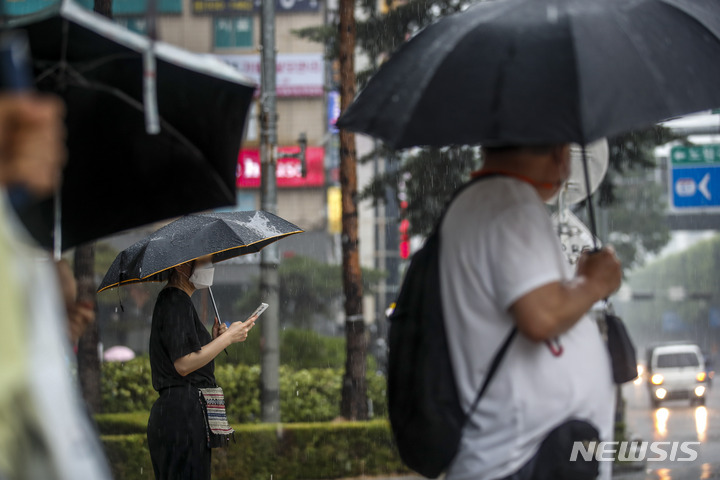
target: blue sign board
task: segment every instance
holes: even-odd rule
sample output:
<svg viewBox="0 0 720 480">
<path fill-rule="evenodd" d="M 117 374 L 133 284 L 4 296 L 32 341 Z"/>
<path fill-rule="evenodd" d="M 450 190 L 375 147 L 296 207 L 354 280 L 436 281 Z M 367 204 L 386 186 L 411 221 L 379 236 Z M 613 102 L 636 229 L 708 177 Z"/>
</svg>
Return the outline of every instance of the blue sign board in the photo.
<svg viewBox="0 0 720 480">
<path fill-rule="evenodd" d="M 713 145 L 701 147 L 676 147 L 671 151 L 669 184 L 670 190 L 671 209 L 677 213 L 707 211 L 720 211 L 720 162 L 716 162 L 720 157 L 720 147 Z"/>
<path fill-rule="evenodd" d="M 340 115 L 341 106 L 340 103 L 340 93 L 336 91 L 332 91 L 328 93 L 327 101 L 328 111 L 328 123 L 329 131 L 334 134 L 339 132 L 336 126 L 336 123 Z"/>
</svg>

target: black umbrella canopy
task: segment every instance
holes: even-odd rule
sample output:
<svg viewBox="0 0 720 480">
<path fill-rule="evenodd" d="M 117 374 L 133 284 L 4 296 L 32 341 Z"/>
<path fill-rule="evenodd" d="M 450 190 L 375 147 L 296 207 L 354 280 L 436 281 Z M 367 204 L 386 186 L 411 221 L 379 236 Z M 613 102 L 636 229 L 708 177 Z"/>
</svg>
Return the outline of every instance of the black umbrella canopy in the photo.
<svg viewBox="0 0 720 480">
<path fill-rule="evenodd" d="M 653 124 L 666 118 L 720 106 L 720 2 L 713 0 L 500 0 L 480 3 L 460 13 L 445 18 L 426 28 L 404 45 L 385 63 L 337 123 L 340 127 L 381 138 L 394 148 L 422 145 L 479 144 L 544 144 L 574 142 L 585 144 L 602 137 Z"/>
<path fill-rule="evenodd" d="M 115 259 L 98 288 L 98 292 L 117 286 L 134 283 L 167 280 L 171 268 L 187 262 L 210 255 L 215 263 L 235 257 L 258 252 L 268 245 L 285 237 L 303 232 L 299 227 L 275 215 L 261 211 L 250 211 L 194 215 L 187 215 L 161 228 L 149 236 L 124 250 Z"/>
<path fill-rule="evenodd" d="M 182 214 L 235 204 L 237 156 L 255 85 L 230 67 L 208 57 L 190 53 L 160 42 L 154 43 L 70 2 L 66 1 L 45 11 L 10 21 L 10 27 L 26 30 L 29 38 L 38 90 L 59 94 L 66 102 L 69 158 L 61 194 L 63 236 L 62 246 L 66 248 L 120 231 Z M 143 99 L 143 54 L 152 44 L 156 57 L 157 102 L 160 118 L 160 135 L 146 134 Z M 52 245 L 53 201 L 48 200 L 21 211 L 21 216 L 31 232 L 42 245 Z"/>
</svg>

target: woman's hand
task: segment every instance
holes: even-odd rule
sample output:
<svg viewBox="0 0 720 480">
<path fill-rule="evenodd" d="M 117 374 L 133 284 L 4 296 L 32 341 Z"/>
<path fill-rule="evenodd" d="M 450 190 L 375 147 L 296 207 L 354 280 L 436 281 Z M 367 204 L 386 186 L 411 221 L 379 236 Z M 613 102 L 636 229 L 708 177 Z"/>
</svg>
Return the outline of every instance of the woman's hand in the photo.
<svg viewBox="0 0 720 480">
<path fill-rule="evenodd" d="M 248 332 L 254 327 L 257 316 L 253 316 L 244 322 L 234 322 L 226 329 L 225 334 L 229 335 L 231 343 L 239 343 L 247 340 Z"/>
<path fill-rule="evenodd" d="M 185 376 L 203 367 L 213 360 L 225 348 L 234 343 L 246 341 L 249 330 L 253 328 L 257 315 L 244 322 L 238 322 L 232 323 L 229 327 L 220 324 L 216 317 L 213 327 L 213 334 L 218 336 L 210 343 L 202 347 L 200 351 L 193 352 L 174 361 L 174 366 L 176 370 L 181 376 Z"/>
<path fill-rule="evenodd" d="M 224 323 L 220 323 L 217 317 L 215 317 L 212 332 L 212 337 L 213 339 L 217 338 L 221 335 L 226 332 L 228 328 Z"/>
</svg>

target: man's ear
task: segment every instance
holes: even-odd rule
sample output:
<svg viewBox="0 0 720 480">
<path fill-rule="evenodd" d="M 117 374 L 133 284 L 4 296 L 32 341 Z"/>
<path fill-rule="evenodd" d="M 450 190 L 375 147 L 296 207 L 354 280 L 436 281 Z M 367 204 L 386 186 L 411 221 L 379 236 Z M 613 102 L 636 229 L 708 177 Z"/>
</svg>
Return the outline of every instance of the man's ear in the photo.
<svg viewBox="0 0 720 480">
<path fill-rule="evenodd" d="M 566 163 L 569 165 L 571 155 L 570 154 L 570 144 L 561 144 L 555 146 L 552 150 L 553 159 L 557 164 L 561 164 Z"/>
<path fill-rule="evenodd" d="M 558 145 L 554 150 L 554 162 L 558 167 L 560 171 L 562 176 L 566 179 L 570 176 L 571 172 L 571 159 L 570 144 L 564 144 L 562 145 Z"/>
</svg>

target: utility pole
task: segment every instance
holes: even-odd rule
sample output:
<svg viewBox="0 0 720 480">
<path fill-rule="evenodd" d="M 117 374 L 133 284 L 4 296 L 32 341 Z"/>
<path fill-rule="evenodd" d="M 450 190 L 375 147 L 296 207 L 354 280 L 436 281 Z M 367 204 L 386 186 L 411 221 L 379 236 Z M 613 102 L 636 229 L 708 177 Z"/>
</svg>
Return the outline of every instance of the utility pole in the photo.
<svg viewBox="0 0 720 480">
<path fill-rule="evenodd" d="M 364 420 L 368 418 L 367 392 L 365 377 L 367 342 L 363 311 L 363 291 L 362 276 L 359 259 L 357 194 L 357 163 L 354 133 L 342 129 L 340 133 L 340 175 L 342 206 L 342 251 L 343 287 L 345 299 L 346 363 L 342 386 L 341 415 L 348 420 Z M 355 0 L 339 0 L 339 47 L 341 110 L 345 111 L 354 99 L 356 78 L 354 68 L 354 55 L 356 36 L 356 26 L 354 14 Z"/>
<path fill-rule="evenodd" d="M 276 171 L 277 162 L 276 65 L 275 24 L 275 0 L 262 2 L 261 32 L 261 110 L 260 114 L 261 132 L 261 209 L 275 215 L 277 208 L 277 194 Z M 278 250 L 275 242 L 261 250 L 260 285 L 262 299 L 269 305 L 261 323 L 261 417 L 264 422 L 275 423 L 280 422 L 279 381 L 279 333 Z"/>
</svg>

